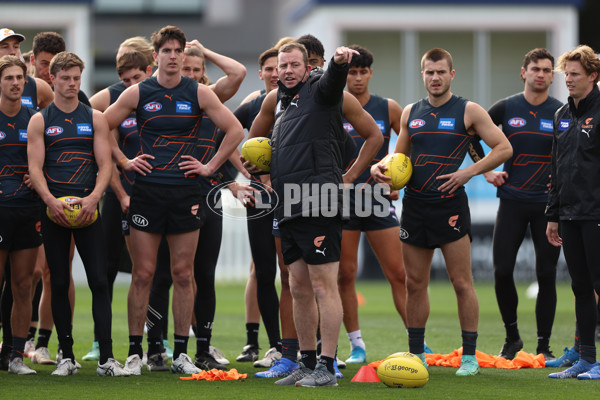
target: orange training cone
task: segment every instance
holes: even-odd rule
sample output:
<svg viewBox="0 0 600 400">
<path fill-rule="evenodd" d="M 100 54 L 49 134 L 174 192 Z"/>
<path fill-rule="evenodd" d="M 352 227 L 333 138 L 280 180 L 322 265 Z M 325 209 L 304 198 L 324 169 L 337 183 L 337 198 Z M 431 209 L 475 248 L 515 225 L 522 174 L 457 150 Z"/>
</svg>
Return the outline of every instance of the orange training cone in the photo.
<svg viewBox="0 0 600 400">
<path fill-rule="evenodd" d="M 382 382 L 379 378 L 375 369 L 368 365 L 366 366 L 362 366 L 352 379 L 351 382 Z"/>
</svg>

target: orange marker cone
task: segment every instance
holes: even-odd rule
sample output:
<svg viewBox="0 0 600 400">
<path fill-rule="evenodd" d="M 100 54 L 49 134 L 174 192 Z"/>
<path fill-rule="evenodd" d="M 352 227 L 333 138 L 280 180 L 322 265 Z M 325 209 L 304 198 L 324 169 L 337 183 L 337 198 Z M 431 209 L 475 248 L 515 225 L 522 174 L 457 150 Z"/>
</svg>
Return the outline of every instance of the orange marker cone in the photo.
<svg viewBox="0 0 600 400">
<path fill-rule="evenodd" d="M 368 366 L 362 366 L 352 379 L 351 382 L 381 382 L 377 374 L 376 370 L 372 367 L 367 365 Z"/>
</svg>

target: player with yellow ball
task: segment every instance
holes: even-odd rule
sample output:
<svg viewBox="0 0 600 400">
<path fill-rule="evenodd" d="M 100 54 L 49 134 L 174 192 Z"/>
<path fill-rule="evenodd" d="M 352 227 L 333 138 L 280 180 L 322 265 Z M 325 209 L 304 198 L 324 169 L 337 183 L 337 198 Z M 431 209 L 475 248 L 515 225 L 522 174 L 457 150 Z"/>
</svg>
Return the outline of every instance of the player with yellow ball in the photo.
<svg viewBox="0 0 600 400">
<path fill-rule="evenodd" d="M 63 52 L 56 55 L 50 63 L 50 76 L 54 85 L 55 102 L 32 117 L 27 129 L 29 170 L 34 188 L 48 208 L 46 213 L 42 213 L 41 228 L 50 275 L 52 294 L 52 312 L 63 357 L 52 375 L 65 376 L 77 373 L 75 356 L 73 352 L 72 321 L 72 311 L 68 296 L 70 281 L 69 252 L 72 235 L 84 265 L 92 295 L 92 312 L 95 324 L 95 334 L 99 341 L 100 357 L 97 369 L 98 376 L 120 376 L 129 375 L 113 357 L 111 334 L 112 313 L 108 286 L 102 229 L 97 213 L 98 203 L 109 182 L 112 172 L 108 124 L 102 114 L 79 102 L 78 96 L 84 63 L 75 53 Z"/>
</svg>

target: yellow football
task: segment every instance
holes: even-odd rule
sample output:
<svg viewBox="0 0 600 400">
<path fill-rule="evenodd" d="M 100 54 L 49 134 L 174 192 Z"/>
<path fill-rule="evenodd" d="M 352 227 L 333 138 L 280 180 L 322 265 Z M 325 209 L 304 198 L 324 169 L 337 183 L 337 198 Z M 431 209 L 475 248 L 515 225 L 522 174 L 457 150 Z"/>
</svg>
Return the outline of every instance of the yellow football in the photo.
<svg viewBox="0 0 600 400">
<path fill-rule="evenodd" d="M 80 197 L 74 196 L 64 196 L 57 199 L 70 205 L 74 209 L 71 211 L 64 209 L 63 210 L 68 219 L 70 220 L 72 228 L 83 228 L 90 225 L 97 220 L 98 214 L 98 210 L 95 211 L 94 217 L 92 221 L 88 224 L 84 225 L 78 225 L 76 221 L 77 216 L 81 210 L 81 204 L 72 204 L 73 201 L 81 199 Z M 50 213 L 47 207 L 46 212 L 47 216 L 52 220 Z"/>
<path fill-rule="evenodd" d="M 271 160 L 271 150 L 272 152 L 271 140 L 265 137 L 258 137 L 249 140 L 244 143 L 242 147 L 242 155 L 244 159 L 257 167 L 264 172 L 270 172 Z"/>
<path fill-rule="evenodd" d="M 419 361 L 420 363 L 421 361 L 421 359 L 416 355 L 412 353 L 408 352 L 398 352 L 390 355 L 385 358 L 384 361 L 393 358 L 402 357 L 414 359 Z"/>
<path fill-rule="evenodd" d="M 384 175 L 391 177 L 391 186 L 393 190 L 400 190 L 407 184 L 411 177 L 412 173 L 412 165 L 410 159 L 405 155 L 401 153 L 387 155 L 382 162 L 386 165 L 387 169 L 384 173 Z"/>
<path fill-rule="evenodd" d="M 394 357 L 384 361 L 378 366 L 377 373 L 379 378 L 386 386 L 397 388 L 415 388 L 422 387 L 429 381 L 429 374 L 427 369 L 420 360 L 409 357 Z"/>
</svg>

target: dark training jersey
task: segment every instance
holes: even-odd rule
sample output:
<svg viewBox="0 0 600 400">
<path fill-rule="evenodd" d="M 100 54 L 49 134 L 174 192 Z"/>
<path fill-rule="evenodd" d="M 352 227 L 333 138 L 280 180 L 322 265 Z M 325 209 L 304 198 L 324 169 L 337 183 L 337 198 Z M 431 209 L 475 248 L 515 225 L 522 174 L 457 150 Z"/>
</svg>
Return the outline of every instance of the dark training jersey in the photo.
<svg viewBox="0 0 600 400">
<path fill-rule="evenodd" d="M 98 170 L 93 151 L 93 109 L 80 102 L 74 112 L 66 113 L 62 111 L 53 103 L 40 112 L 44 118 L 44 138 L 46 150 L 44 168 L 44 173 L 50 191 L 54 197 L 71 196 L 85 197 L 94 189 Z"/>
<path fill-rule="evenodd" d="M 547 202 L 552 145 L 553 133 L 553 118 L 556 110 L 562 106 L 561 102 L 551 96 L 542 104 L 535 106 L 531 105 L 524 97 L 523 92 L 501 100 L 492 106 L 488 111 L 495 125 L 502 125 L 502 129 L 513 148 L 513 156 L 504 163 L 503 170 L 509 174 L 505 184 L 497 188 L 497 197 L 505 199 L 543 203 Z"/>
<path fill-rule="evenodd" d="M 472 136 L 467 133 L 464 123 L 464 116 L 467 100 L 452 94 L 451 99 L 440 107 L 433 107 L 426 98 L 412 105 L 408 120 L 408 128 L 411 145 L 411 152 L 410 157 L 413 167 L 413 172 L 410 180 L 406 187 L 405 195 L 409 197 L 430 200 L 461 195 L 464 191 L 464 187 L 460 187 L 451 195 L 438 189 L 445 181 L 436 179 L 438 176 L 452 173 L 458 170 L 472 141 Z"/>
<path fill-rule="evenodd" d="M 21 97 L 21 104 L 26 107 L 36 110 L 38 109 L 37 92 L 37 83 L 34 77 L 26 76 L 26 80 L 24 90 Z"/>
<path fill-rule="evenodd" d="M 139 133 L 137 123 L 136 114 L 132 113 L 119 125 L 118 130 L 119 136 L 118 145 L 128 159 L 132 159 L 139 155 L 140 149 L 140 144 Z M 129 195 L 131 195 L 131 187 L 135 178 L 135 172 L 131 172 L 120 170 L 120 180 L 125 192 Z M 110 98 L 110 104 L 114 103 L 126 88 L 122 81 L 120 81 L 108 87 Z M 109 186 L 106 191 L 113 192 L 112 188 Z"/>
<path fill-rule="evenodd" d="M 153 167 L 152 173 L 145 175 L 136 175 L 135 181 L 174 185 L 194 185 L 198 184 L 197 176 L 185 176 L 178 164 L 183 161 L 181 155 L 188 155 L 197 158 L 198 133 L 202 119 L 202 112 L 198 104 L 198 83 L 189 78 L 182 76 L 179 84 L 173 88 L 166 88 L 160 85 L 154 76 L 139 83 L 139 101 L 136 113 L 141 145 L 141 154 L 152 154 L 156 159 L 148 160 Z"/>
<path fill-rule="evenodd" d="M 355 181 L 355 185 L 365 183 L 375 184 L 370 172 L 370 166 L 376 164 L 380 161 L 387 155 L 389 146 L 391 127 L 390 128 L 389 107 L 388 100 L 376 95 L 371 95 L 369 100 L 363 108 L 372 116 L 383 135 L 384 139 L 383 144 L 374 158 L 369 165 Z M 346 171 L 350 168 L 356 159 L 365 141 L 354 128 L 351 124 L 344 119 L 344 128 L 352 137 L 356 145 L 356 149 L 352 158 L 346 166 Z"/>
<path fill-rule="evenodd" d="M 29 207 L 39 205 L 39 199 L 34 191 L 30 189 L 24 184 L 23 179 L 28 170 L 27 151 L 27 128 L 30 118 L 37 112 L 33 109 L 25 106 L 21 106 L 20 110 L 14 117 L 9 117 L 0 111 L 0 192 L 0 206 L 21 207 Z"/>
</svg>

